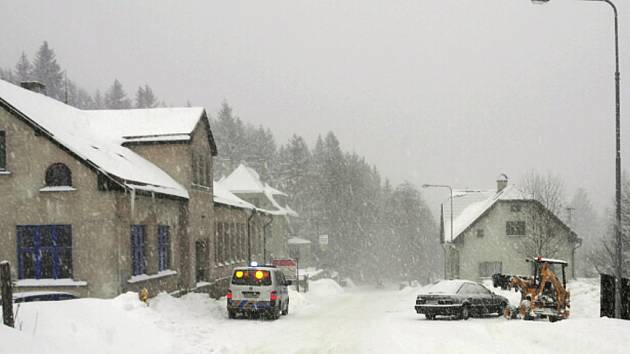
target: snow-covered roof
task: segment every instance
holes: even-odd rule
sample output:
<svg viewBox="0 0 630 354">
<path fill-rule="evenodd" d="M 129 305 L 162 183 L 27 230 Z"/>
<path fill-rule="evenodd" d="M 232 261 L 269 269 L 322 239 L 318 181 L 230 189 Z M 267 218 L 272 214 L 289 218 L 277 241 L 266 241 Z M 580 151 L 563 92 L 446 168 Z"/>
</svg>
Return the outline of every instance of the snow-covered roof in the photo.
<svg viewBox="0 0 630 354">
<path fill-rule="evenodd" d="M 243 200 L 232 193 L 228 189 L 223 186 L 221 182 L 214 181 L 213 188 L 213 198 L 215 203 L 247 209 L 255 209 L 254 205 Z"/>
<path fill-rule="evenodd" d="M 456 294 L 463 284 L 477 284 L 468 280 L 455 279 L 453 280 L 442 280 L 433 284 L 420 295 L 446 294 Z"/>
<path fill-rule="evenodd" d="M 188 199 L 188 191 L 160 168 L 124 146 L 125 137 L 134 138 L 174 134 L 181 138 L 183 134 L 190 135 L 199 120 L 207 116 L 202 108 L 171 108 L 105 111 L 88 111 L 78 109 L 43 95 L 0 80 L 0 104 L 55 141 L 92 167 L 109 176 L 116 178 L 127 188 L 170 195 Z"/>
<path fill-rule="evenodd" d="M 259 174 L 254 170 L 244 164 L 240 164 L 230 175 L 222 179 L 222 182 L 225 187 L 234 193 L 264 193 L 265 185 L 261 180 Z"/>
<path fill-rule="evenodd" d="M 540 257 L 536 257 L 531 260 L 533 261 L 544 262 L 562 264 L 568 264 L 567 261 L 558 259 L 544 258 Z"/>
<path fill-rule="evenodd" d="M 453 241 L 498 201 L 517 200 L 532 200 L 532 198 L 527 196 L 526 194 L 513 185 L 509 185 L 500 191 L 492 190 L 453 190 Z M 451 230 L 450 223 L 450 200 L 444 204 L 443 225 L 444 234 L 447 241 L 450 241 Z"/>
<path fill-rule="evenodd" d="M 261 194 L 265 196 L 273 207 L 273 209 L 258 209 L 264 212 L 273 215 L 281 215 L 298 217 L 297 213 L 287 205 L 283 206 L 273 196 L 286 196 L 288 195 L 276 189 L 261 181 L 259 174 L 253 169 L 241 163 L 229 176 L 222 178 L 220 183 L 231 192 L 237 194 Z"/>
<path fill-rule="evenodd" d="M 311 241 L 302 238 L 296 237 L 292 237 L 287 240 L 287 243 L 293 245 L 302 245 L 311 244 Z"/>
</svg>

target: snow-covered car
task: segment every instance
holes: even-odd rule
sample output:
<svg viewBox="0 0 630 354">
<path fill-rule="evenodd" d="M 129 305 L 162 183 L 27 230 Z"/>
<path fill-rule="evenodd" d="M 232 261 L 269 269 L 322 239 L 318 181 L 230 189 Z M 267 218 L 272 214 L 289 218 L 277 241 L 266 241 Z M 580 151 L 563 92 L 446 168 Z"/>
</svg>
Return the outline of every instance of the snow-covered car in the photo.
<svg viewBox="0 0 630 354">
<path fill-rule="evenodd" d="M 35 291 L 31 292 L 21 292 L 13 294 L 13 303 L 19 303 L 41 301 L 59 301 L 77 299 L 78 297 L 73 294 L 64 292 L 48 291 Z M 0 299 L 0 306 L 1 304 L 1 297 Z"/>
<path fill-rule="evenodd" d="M 427 319 L 435 319 L 436 316 L 454 316 L 460 319 L 466 320 L 472 315 L 481 315 L 495 313 L 501 315 L 504 309 L 509 303 L 508 299 L 502 296 L 496 294 L 476 282 L 465 280 L 442 280 L 432 285 L 424 292 L 418 295 L 416 301 L 415 309 L 418 314 L 424 314 Z"/>
<path fill-rule="evenodd" d="M 291 285 L 292 282 L 286 279 L 282 271 L 274 266 L 253 264 L 252 266 L 246 267 L 238 267 L 234 269 L 227 295 L 227 308 L 229 318 L 234 318 L 239 314 L 244 315 L 261 314 L 266 315 L 272 319 L 278 319 L 280 314 L 284 315 L 288 314 L 289 308 L 289 297 L 287 285 Z"/>
</svg>

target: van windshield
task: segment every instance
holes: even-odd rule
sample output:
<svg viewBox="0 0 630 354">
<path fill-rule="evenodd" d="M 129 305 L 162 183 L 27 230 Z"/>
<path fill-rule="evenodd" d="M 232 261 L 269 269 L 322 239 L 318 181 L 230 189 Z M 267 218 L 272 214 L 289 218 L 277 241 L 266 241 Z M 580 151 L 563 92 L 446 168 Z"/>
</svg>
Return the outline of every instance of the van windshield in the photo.
<svg viewBox="0 0 630 354">
<path fill-rule="evenodd" d="M 268 286 L 272 284 L 271 276 L 269 271 L 265 270 L 250 269 L 248 270 L 235 270 L 232 279 L 232 284 L 237 285 L 262 286 Z"/>
</svg>

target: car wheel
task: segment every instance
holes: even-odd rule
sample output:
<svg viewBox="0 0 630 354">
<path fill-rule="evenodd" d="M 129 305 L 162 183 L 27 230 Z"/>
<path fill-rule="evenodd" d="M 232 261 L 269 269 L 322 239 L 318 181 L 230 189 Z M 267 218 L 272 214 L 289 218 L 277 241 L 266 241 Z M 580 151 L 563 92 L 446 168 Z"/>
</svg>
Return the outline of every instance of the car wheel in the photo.
<svg viewBox="0 0 630 354">
<path fill-rule="evenodd" d="M 435 320 L 436 316 L 437 315 L 431 314 L 425 314 L 425 318 L 428 320 Z"/>
<path fill-rule="evenodd" d="M 470 316 L 470 310 L 468 305 L 462 305 L 459 318 L 467 321 Z"/>
<path fill-rule="evenodd" d="M 287 300 L 285 308 L 282 312 L 282 315 L 288 315 L 289 311 L 289 301 Z"/>
<path fill-rule="evenodd" d="M 506 307 L 507 309 L 507 304 L 503 302 L 498 306 L 497 311 L 498 316 L 504 315 L 505 311 Z"/>
</svg>

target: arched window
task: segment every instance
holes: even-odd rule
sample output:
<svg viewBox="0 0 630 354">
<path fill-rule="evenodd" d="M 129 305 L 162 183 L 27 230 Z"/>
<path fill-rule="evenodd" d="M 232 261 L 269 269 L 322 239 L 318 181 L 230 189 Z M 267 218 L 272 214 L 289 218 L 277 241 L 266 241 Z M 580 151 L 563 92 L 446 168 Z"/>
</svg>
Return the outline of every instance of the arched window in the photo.
<svg viewBox="0 0 630 354">
<path fill-rule="evenodd" d="M 46 186 L 72 186 L 72 181 L 71 172 L 69 168 L 65 164 L 61 163 L 55 163 L 50 166 L 46 171 L 45 180 Z"/>
</svg>

